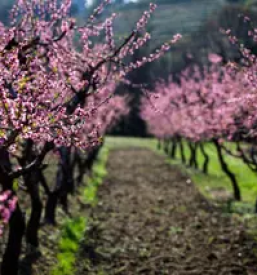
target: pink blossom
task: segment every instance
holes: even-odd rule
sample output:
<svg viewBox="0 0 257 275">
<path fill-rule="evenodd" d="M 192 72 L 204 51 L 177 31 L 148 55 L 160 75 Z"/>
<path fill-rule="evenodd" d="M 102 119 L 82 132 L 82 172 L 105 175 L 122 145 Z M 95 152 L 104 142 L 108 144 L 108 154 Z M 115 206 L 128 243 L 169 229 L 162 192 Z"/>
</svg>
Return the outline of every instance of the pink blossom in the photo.
<svg viewBox="0 0 257 275">
<path fill-rule="evenodd" d="M 215 63 L 220 63 L 222 60 L 221 56 L 218 55 L 213 53 L 210 53 L 208 56 L 209 61 L 212 63 L 217 64 Z"/>
</svg>

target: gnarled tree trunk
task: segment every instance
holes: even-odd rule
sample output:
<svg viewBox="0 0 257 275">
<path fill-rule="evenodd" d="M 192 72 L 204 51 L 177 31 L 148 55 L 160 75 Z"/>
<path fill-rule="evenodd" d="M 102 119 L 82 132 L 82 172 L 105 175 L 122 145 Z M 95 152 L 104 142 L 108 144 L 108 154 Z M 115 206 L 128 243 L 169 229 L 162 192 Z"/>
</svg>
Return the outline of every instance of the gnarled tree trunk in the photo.
<svg viewBox="0 0 257 275">
<path fill-rule="evenodd" d="M 214 140 L 214 144 L 216 148 L 218 154 L 218 158 L 222 169 L 224 173 L 228 176 L 232 184 L 233 189 L 234 193 L 234 199 L 238 201 L 242 200 L 241 199 L 241 194 L 240 189 L 237 182 L 235 175 L 229 168 L 226 162 L 222 153 L 222 149 L 217 140 Z"/>
<path fill-rule="evenodd" d="M 186 162 L 186 158 L 184 148 L 183 140 L 180 138 L 178 139 L 178 143 L 180 150 L 181 160 L 184 165 Z"/>
<path fill-rule="evenodd" d="M 196 143 L 188 142 L 188 143 L 190 150 L 191 153 L 189 161 L 189 166 L 191 167 L 195 167 L 193 168 L 198 169 L 199 165 L 198 166 L 197 155 L 198 144 Z"/>
<path fill-rule="evenodd" d="M 205 150 L 203 142 L 202 144 L 201 142 L 199 146 L 201 151 L 201 152 L 204 157 L 204 161 L 202 169 L 203 173 L 208 174 L 208 167 L 209 161 L 209 157 Z"/>
<path fill-rule="evenodd" d="M 40 223 L 42 212 L 43 205 L 40 198 L 38 182 L 33 184 L 30 186 L 30 190 L 29 192 L 31 200 L 31 212 L 29 220 L 27 224 L 26 233 L 26 242 L 34 247 L 38 247 L 39 245 L 38 230 L 39 232 Z"/>
<path fill-rule="evenodd" d="M 168 156 L 169 152 L 169 140 L 168 139 L 164 139 L 163 144 L 163 149 L 164 151 Z"/>
<path fill-rule="evenodd" d="M 63 208 L 66 213 L 69 213 L 68 206 L 68 194 L 73 192 L 74 188 L 73 177 L 73 172 L 71 168 L 72 167 L 71 162 L 71 153 L 70 148 L 64 147 L 59 148 L 60 156 L 60 160 L 58 164 L 58 168 L 55 188 L 48 197 L 46 205 L 45 214 L 45 222 L 54 225 L 56 224 L 56 210 L 59 200 Z"/>
<path fill-rule="evenodd" d="M 39 243 L 38 234 L 42 212 L 43 205 L 41 201 L 39 189 L 39 184 L 40 180 L 45 180 L 42 172 L 42 168 L 36 166 L 32 171 L 28 173 L 23 175 L 24 183 L 27 188 L 30 197 L 31 203 L 31 211 L 29 220 L 27 224 L 26 231 L 26 243 L 34 247 L 38 247 Z M 30 163 L 36 158 L 36 154 L 33 147 L 33 142 L 30 138 L 24 142 L 23 147 L 23 153 L 21 158 L 19 158 L 19 162 L 22 167 L 24 167 Z"/>
<path fill-rule="evenodd" d="M 177 139 L 175 136 L 172 140 L 171 145 L 170 157 L 173 159 L 177 158 L 176 157 L 177 145 L 178 141 L 177 143 Z"/>
</svg>

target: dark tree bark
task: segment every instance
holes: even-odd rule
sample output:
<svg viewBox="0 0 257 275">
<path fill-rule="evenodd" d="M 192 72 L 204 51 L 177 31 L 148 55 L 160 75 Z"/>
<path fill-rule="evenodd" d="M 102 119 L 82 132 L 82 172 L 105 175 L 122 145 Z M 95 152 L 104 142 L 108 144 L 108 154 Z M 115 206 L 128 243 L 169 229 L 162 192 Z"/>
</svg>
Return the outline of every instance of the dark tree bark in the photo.
<svg viewBox="0 0 257 275">
<path fill-rule="evenodd" d="M 96 147 L 89 151 L 87 156 L 86 163 L 86 170 L 91 171 L 94 163 L 96 160 L 101 147 L 99 146 Z"/>
<path fill-rule="evenodd" d="M 190 154 L 189 165 L 191 167 L 195 167 L 193 168 L 198 169 L 199 165 L 198 166 L 197 155 L 198 144 L 197 143 L 193 143 L 189 141 L 188 143 L 190 150 L 191 156 Z"/>
<path fill-rule="evenodd" d="M 164 139 L 163 143 L 163 147 L 164 151 L 168 156 L 169 153 L 169 140 L 168 139 Z"/>
<path fill-rule="evenodd" d="M 56 213 L 55 211 L 57 206 L 59 193 L 59 189 L 55 189 L 57 190 L 52 191 L 48 197 L 45 209 L 45 223 L 53 225 L 56 225 Z"/>
<path fill-rule="evenodd" d="M 74 154 L 74 165 L 77 165 L 78 174 L 75 180 L 77 186 L 81 186 L 83 182 L 83 179 L 86 172 L 86 159 L 84 155 L 83 157 L 79 151 L 80 150 L 76 150 Z"/>
<path fill-rule="evenodd" d="M 32 183 L 29 194 L 30 194 L 31 202 L 31 213 L 30 218 L 27 225 L 26 234 L 26 242 L 31 245 L 38 248 L 39 244 L 38 231 L 39 231 L 40 223 L 42 212 L 43 205 L 40 198 L 39 192 L 39 188 L 38 184 L 34 184 Z"/>
<path fill-rule="evenodd" d="M 34 247 L 38 247 L 39 243 L 38 234 L 42 212 L 43 205 L 41 201 L 39 189 L 39 182 L 44 180 L 44 184 L 47 185 L 43 175 L 41 167 L 35 167 L 33 171 L 23 175 L 24 183 L 27 188 L 30 197 L 31 203 L 31 211 L 29 220 L 27 224 L 26 231 L 26 243 Z M 29 163 L 33 161 L 36 157 L 36 153 L 34 152 L 33 145 L 33 141 L 29 139 L 23 144 L 23 148 L 22 157 L 18 159 L 21 166 L 24 167 Z"/>
<path fill-rule="evenodd" d="M 188 141 L 188 146 L 190 150 L 190 156 L 188 164 L 191 168 L 193 165 L 193 159 L 194 149 L 190 141 Z"/>
<path fill-rule="evenodd" d="M 242 200 L 241 199 L 241 194 L 240 189 L 237 182 L 235 175 L 229 168 L 226 162 L 222 153 L 222 149 L 217 140 L 214 140 L 214 144 L 216 148 L 218 156 L 219 161 L 222 169 L 224 173 L 228 176 L 232 184 L 234 195 L 234 199 L 238 201 Z"/>
<path fill-rule="evenodd" d="M 100 150 L 101 146 L 96 146 L 98 147 L 93 148 L 88 152 L 86 156 L 82 156 L 82 154 L 78 151 L 75 152 L 75 161 L 77 165 L 78 170 L 78 174 L 76 180 L 77 185 L 81 185 L 83 182 L 83 178 L 86 173 L 91 170 L 95 161 L 96 160 Z"/>
<path fill-rule="evenodd" d="M 173 159 L 177 158 L 176 157 L 177 146 L 178 142 L 176 137 L 174 137 L 171 142 L 171 146 L 170 157 Z"/>
<path fill-rule="evenodd" d="M 183 140 L 180 138 L 179 137 L 178 143 L 180 150 L 181 159 L 183 164 L 187 163 L 186 162 L 186 158 L 184 148 Z"/>
<path fill-rule="evenodd" d="M 4 254 L 1 269 L 1 274 L 4 275 L 18 275 L 19 263 L 19 257 L 21 252 L 22 240 L 25 230 L 25 224 L 24 217 L 21 211 L 19 204 L 18 205 L 17 203 L 16 208 L 11 217 L 9 223 L 9 233 L 7 246 Z"/>
<path fill-rule="evenodd" d="M 209 157 L 205 150 L 203 142 L 202 144 L 201 142 L 199 146 L 201 151 L 201 152 L 204 157 L 204 161 L 202 169 L 203 173 L 208 174 L 208 167 L 209 161 Z"/>
<path fill-rule="evenodd" d="M 57 173 L 55 189 L 49 195 L 47 200 L 45 212 L 45 222 L 49 224 L 56 225 L 56 209 L 59 201 L 62 206 L 64 211 L 69 215 L 68 202 L 68 194 L 72 193 L 74 189 L 73 174 L 71 162 L 71 153 L 70 149 L 62 146 L 59 150 L 60 154 L 60 160 L 58 164 L 58 169 Z"/>
</svg>

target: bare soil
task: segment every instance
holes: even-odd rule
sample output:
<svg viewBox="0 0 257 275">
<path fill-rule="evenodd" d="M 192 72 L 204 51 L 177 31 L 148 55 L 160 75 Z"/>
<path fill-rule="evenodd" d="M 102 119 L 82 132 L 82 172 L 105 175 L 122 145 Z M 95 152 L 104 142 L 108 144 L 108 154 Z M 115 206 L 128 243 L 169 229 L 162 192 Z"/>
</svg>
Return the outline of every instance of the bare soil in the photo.
<svg viewBox="0 0 257 275">
<path fill-rule="evenodd" d="M 257 245 L 247 233 L 244 225 L 232 216 L 225 215 L 221 210 L 215 207 L 202 196 L 188 177 L 171 165 L 166 163 L 164 158 L 147 149 L 130 148 L 115 150 L 110 153 L 108 164 L 108 175 L 104 183 L 99 190 L 99 202 L 90 214 L 92 218 L 91 227 L 81 245 L 76 266 L 76 275 L 112 275 L 119 274 L 123 275 L 152 274 L 187 275 L 252 275 L 257 274 Z"/>
</svg>

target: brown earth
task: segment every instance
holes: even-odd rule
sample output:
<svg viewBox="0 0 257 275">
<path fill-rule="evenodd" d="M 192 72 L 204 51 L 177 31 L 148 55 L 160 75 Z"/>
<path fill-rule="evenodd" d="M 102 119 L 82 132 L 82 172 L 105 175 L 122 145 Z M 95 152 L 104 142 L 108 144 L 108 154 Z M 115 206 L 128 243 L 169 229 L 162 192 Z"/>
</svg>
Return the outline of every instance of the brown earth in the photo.
<svg viewBox="0 0 257 275">
<path fill-rule="evenodd" d="M 176 168 L 166 163 L 164 158 L 146 149 L 133 149 L 112 150 L 108 163 L 108 176 L 99 191 L 99 204 L 91 211 L 92 221 L 91 227 L 82 243 L 76 266 L 78 275 L 112 275 L 116 274 L 127 275 L 145 274 L 150 275 L 156 274 L 183 275 L 252 275 L 257 274 L 257 245 L 246 232 L 245 226 L 236 219 L 223 213 L 201 196 L 191 181 Z"/>
</svg>

